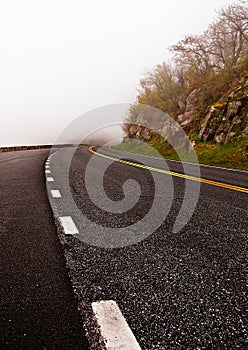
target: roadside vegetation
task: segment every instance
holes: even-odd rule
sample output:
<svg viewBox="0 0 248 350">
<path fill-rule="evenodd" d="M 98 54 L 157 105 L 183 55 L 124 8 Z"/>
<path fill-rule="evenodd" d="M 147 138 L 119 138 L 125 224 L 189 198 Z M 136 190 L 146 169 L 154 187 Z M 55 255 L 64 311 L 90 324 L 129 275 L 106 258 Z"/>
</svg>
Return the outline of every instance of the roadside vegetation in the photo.
<svg viewBox="0 0 248 350">
<path fill-rule="evenodd" d="M 124 128 L 125 136 L 124 145 L 120 146 L 125 149 L 144 153 L 152 151 L 142 145 L 131 145 L 128 140 L 125 145 L 125 140 L 136 139 L 144 141 L 151 145 L 165 157 L 177 159 L 177 154 L 161 137 L 155 136 L 153 131 L 149 131 L 144 125 L 149 125 L 142 114 L 142 105 L 152 106 L 166 113 L 179 123 L 191 140 L 195 142 L 195 150 L 200 162 L 207 164 L 248 169 L 248 73 L 248 1 L 238 1 L 219 10 L 214 22 L 200 35 L 189 35 L 168 49 L 173 53 L 173 62 L 164 62 L 156 66 L 154 70 L 149 72 L 141 79 L 136 100 L 130 109 Z M 154 130 L 162 130 L 164 121 L 154 118 L 152 123 L 158 123 Z"/>
<path fill-rule="evenodd" d="M 224 145 L 225 144 L 207 143 L 201 142 L 197 143 L 194 149 L 199 162 L 199 163 L 209 165 L 231 168 L 235 168 L 239 169 L 248 170 L 248 137 L 244 137 L 238 141 Z M 123 143 L 114 147 L 114 148 L 128 152 L 132 152 L 149 156 L 154 156 L 163 157 L 167 159 L 180 160 L 179 156 L 177 154 L 173 148 L 169 146 L 166 142 L 162 142 L 157 139 L 153 139 L 147 143 L 143 143 L 135 142 L 135 140 Z M 184 154 L 184 160 L 187 160 L 187 156 Z"/>
</svg>

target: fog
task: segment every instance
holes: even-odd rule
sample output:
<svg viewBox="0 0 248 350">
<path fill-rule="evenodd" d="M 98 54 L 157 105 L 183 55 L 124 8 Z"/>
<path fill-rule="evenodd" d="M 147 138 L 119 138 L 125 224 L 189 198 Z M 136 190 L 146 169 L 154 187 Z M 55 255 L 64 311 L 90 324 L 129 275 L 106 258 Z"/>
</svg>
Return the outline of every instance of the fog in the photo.
<svg viewBox="0 0 248 350">
<path fill-rule="evenodd" d="M 1 122 L 0 135 L 0 145 L 50 144 L 55 142 L 70 122 L 93 109 L 106 105 L 118 103 L 132 103 L 136 97 L 139 80 L 147 70 L 151 70 L 155 65 L 171 58 L 166 48 L 189 34 L 196 34 L 203 31 L 215 16 L 215 10 L 233 1 L 215 0 L 202 1 L 192 0 L 176 0 L 172 1 L 158 0 L 109 0 L 105 1 L 87 0 L 22 1 L 11 0 L 1 2 L 0 19 L 0 34 L 1 38 L 0 67 L 1 72 L 0 87 L 1 100 L 0 111 Z M 84 121 L 89 133 L 108 122 L 108 117 L 99 117 Z M 120 121 L 122 117 L 116 114 L 116 122 Z M 103 137 L 108 139 L 109 131 Z M 73 133 L 70 138 L 74 140 Z"/>
</svg>

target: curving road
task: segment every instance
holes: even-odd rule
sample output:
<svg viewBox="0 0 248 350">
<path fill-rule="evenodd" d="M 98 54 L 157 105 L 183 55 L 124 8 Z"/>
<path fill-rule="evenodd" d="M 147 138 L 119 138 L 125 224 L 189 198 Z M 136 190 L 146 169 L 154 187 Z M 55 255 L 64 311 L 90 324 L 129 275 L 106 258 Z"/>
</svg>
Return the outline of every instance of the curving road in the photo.
<svg viewBox="0 0 248 350">
<path fill-rule="evenodd" d="M 113 158 L 141 164 L 163 170 L 165 165 L 162 160 L 105 149 L 97 150 L 109 158 L 91 154 L 87 147 L 77 149 L 69 148 L 58 150 L 46 165 L 46 187 L 43 167 L 48 151 L 13 152 L 0 155 L 1 207 L 2 267 L 1 306 L 2 320 L 1 348 L 38 349 L 42 348 L 78 349 L 87 348 L 64 261 L 49 207 L 48 198 L 57 221 L 59 236 L 63 245 L 74 291 L 77 297 L 92 348 L 97 349 L 91 303 L 100 300 L 115 300 L 119 306 L 142 349 L 241 349 L 246 347 L 247 327 L 245 322 L 246 290 L 245 255 L 248 206 L 246 189 L 248 172 L 201 166 L 201 177 L 211 183 L 195 181 L 196 187 L 189 185 L 192 200 L 180 221 L 185 225 L 179 233 L 172 230 L 185 196 L 185 178 L 168 174 L 151 172 L 147 169 L 113 161 Z M 144 236 L 133 225 L 148 215 L 156 199 L 161 205 L 161 210 L 146 227 L 153 228 L 153 223 L 160 220 L 167 208 L 168 214 L 154 232 Z M 172 173 L 183 174 L 182 164 L 168 160 L 166 169 Z M 195 209 L 190 219 L 191 205 L 199 185 L 200 193 Z M 198 169 L 193 165 L 187 165 L 187 176 L 197 177 Z M 70 216 L 75 226 L 65 227 L 60 219 Z M 126 203 L 122 186 L 126 180 L 136 180 L 125 187 Z M 122 213 L 119 205 L 126 209 L 129 203 L 134 203 L 133 207 Z M 101 205 L 102 209 L 92 202 L 92 197 Z M 103 173 L 103 184 L 98 182 Z M 104 206 L 108 202 L 109 212 Z M 106 195 L 101 193 L 102 185 Z M 219 186 L 213 182 L 226 185 Z"/>
<path fill-rule="evenodd" d="M 31 349 L 88 349 L 81 320 L 78 311 L 72 288 L 65 265 L 65 261 L 62 249 L 58 239 L 57 234 L 47 196 L 44 174 L 44 163 L 50 150 L 36 150 L 32 151 L 6 152 L 0 155 L 0 210 L 1 264 L 0 311 L 1 318 L 0 325 L 0 349 Z"/>
<path fill-rule="evenodd" d="M 183 202 L 184 196 L 185 178 L 158 173 L 155 182 L 149 170 L 128 165 L 123 162 L 137 162 L 159 169 L 164 166 L 163 160 L 129 154 L 105 148 L 97 150 L 104 156 L 94 155 L 85 147 L 77 150 L 67 149 L 57 152 L 51 160 L 50 169 L 55 181 L 47 183 L 48 193 L 52 188 L 60 190 L 61 198 L 49 197 L 56 217 L 71 217 L 76 228 L 74 234 L 65 235 L 68 261 L 74 286 L 79 299 L 82 303 L 81 308 L 89 323 L 88 329 L 92 329 L 90 322 L 92 317 L 90 307 L 92 301 L 112 299 L 116 301 L 127 320 L 142 349 L 237 349 L 244 348 L 247 331 L 245 320 L 246 291 L 245 256 L 248 208 L 247 203 L 247 172 L 202 166 L 200 170 L 202 179 L 210 180 L 211 184 L 200 183 L 199 199 L 192 217 L 180 232 L 173 232 L 173 227 Z M 171 204 L 168 216 L 157 230 L 140 241 L 140 232 L 136 232 L 132 225 L 147 215 L 154 201 L 154 194 L 167 205 Z M 141 185 L 138 201 L 133 208 L 125 213 L 115 212 L 118 202 L 124 200 L 123 183 L 129 179 L 135 180 Z M 106 199 L 98 182 L 104 172 L 103 185 L 110 204 L 109 211 L 100 208 L 92 202 L 92 198 L 103 206 Z M 171 178 L 173 182 L 174 191 L 172 203 L 167 203 L 162 191 L 168 189 Z M 179 173 L 183 171 L 182 164 L 168 160 L 169 171 Z M 128 231 L 139 238 L 135 244 L 118 248 L 115 242 L 125 245 L 130 237 Z M 138 190 L 134 183 L 125 192 L 131 203 Z M 187 164 L 187 175 L 197 176 L 198 170 L 195 165 Z M 109 236 L 106 227 L 115 230 Z M 113 159 L 121 159 L 122 162 L 113 162 Z M 160 191 L 154 193 L 157 184 Z M 102 248 L 104 242 L 110 247 Z M 100 246 L 89 246 L 89 242 Z M 163 215 L 162 211 L 158 211 L 158 216 Z M 191 190 L 198 189 L 193 186 Z"/>
</svg>

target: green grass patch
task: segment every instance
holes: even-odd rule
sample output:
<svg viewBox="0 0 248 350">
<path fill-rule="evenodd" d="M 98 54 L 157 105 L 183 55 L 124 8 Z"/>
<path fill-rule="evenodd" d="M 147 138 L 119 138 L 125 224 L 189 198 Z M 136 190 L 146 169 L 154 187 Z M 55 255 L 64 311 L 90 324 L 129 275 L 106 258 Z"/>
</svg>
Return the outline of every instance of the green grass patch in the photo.
<svg viewBox="0 0 248 350">
<path fill-rule="evenodd" d="M 236 142 L 225 145 L 199 142 L 195 146 L 195 151 L 200 164 L 214 165 L 215 166 L 248 170 L 248 137 L 245 137 Z M 162 142 L 161 139 L 154 139 L 146 143 L 135 140 L 128 141 L 113 147 L 120 150 L 151 156 L 161 156 L 167 159 L 178 160 L 180 159 L 175 150 L 165 142 Z M 187 161 L 192 161 L 192 156 L 187 158 L 187 154 L 184 154 L 182 160 Z"/>
<path fill-rule="evenodd" d="M 132 141 L 134 142 L 124 143 L 123 143 L 119 145 L 113 146 L 113 148 L 121 150 L 128 152 L 131 152 L 144 155 L 153 156 L 161 156 L 155 148 L 150 146 L 150 145 L 145 143 L 141 143 L 141 144 L 135 140 Z"/>
<path fill-rule="evenodd" d="M 195 149 L 197 155 L 200 163 L 205 164 L 233 168 L 248 170 L 248 137 L 245 137 L 240 140 L 234 143 L 230 143 L 225 145 L 219 144 L 204 143 L 200 143 L 196 144 Z"/>
</svg>

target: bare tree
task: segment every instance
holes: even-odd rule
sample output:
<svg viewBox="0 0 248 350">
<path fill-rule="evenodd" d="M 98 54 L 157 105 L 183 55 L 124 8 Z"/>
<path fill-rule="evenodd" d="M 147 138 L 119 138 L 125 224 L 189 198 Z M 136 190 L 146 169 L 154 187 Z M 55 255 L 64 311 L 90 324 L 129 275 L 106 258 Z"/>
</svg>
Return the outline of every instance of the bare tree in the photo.
<svg viewBox="0 0 248 350">
<path fill-rule="evenodd" d="M 212 56 L 212 61 L 221 68 L 230 68 L 236 65 L 240 59 L 247 53 L 248 47 L 248 6 L 243 3 L 230 5 L 219 12 L 219 20 L 209 26 L 207 33 L 209 40 L 210 53 Z"/>
<path fill-rule="evenodd" d="M 194 64 L 196 68 L 201 70 L 205 73 L 211 71 L 211 69 L 219 70 L 232 67 L 237 64 L 240 59 L 247 53 L 248 47 L 248 10 L 247 1 L 240 1 L 239 3 L 227 6 L 219 12 L 218 19 L 212 24 L 208 28 L 202 35 L 196 36 L 187 36 L 177 44 L 172 46 L 171 49 L 175 54 L 174 58 L 177 63 L 190 66 Z"/>
</svg>

